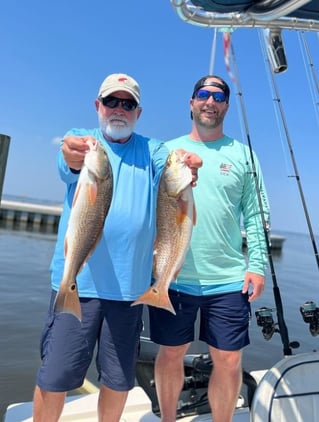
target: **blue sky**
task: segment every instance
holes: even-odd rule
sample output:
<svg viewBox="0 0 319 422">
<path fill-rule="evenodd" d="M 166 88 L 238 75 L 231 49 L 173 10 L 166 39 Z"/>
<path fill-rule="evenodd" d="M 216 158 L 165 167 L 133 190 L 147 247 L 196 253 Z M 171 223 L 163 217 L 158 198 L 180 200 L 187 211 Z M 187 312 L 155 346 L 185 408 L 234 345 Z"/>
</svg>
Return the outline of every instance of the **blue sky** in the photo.
<svg viewBox="0 0 319 422">
<path fill-rule="evenodd" d="M 167 140 L 190 131 L 189 101 L 194 83 L 210 71 L 213 30 L 184 23 L 179 19 L 168 0 L 147 1 L 57 0 L 53 2 L 34 0 L 11 0 L 0 4 L 0 44 L 1 60 L 0 83 L 0 133 L 9 135 L 11 140 L 3 193 L 63 202 L 64 186 L 57 176 L 56 165 L 57 141 L 71 127 L 95 127 L 97 123 L 94 102 L 98 88 L 105 76 L 114 72 L 130 73 L 141 84 L 143 112 L 135 131 L 145 135 Z M 290 176 L 294 174 L 285 132 L 281 123 L 264 57 L 259 29 L 242 29 L 234 30 L 232 38 L 251 142 L 261 163 L 271 205 L 273 231 L 281 230 L 307 232 L 306 221 L 296 179 Z M 318 93 L 311 92 L 311 85 L 309 60 L 301 50 L 301 33 L 285 30 L 283 34 L 289 70 L 275 77 L 306 203 L 314 232 L 319 234 L 318 193 L 319 189 L 318 162 L 319 150 Z M 223 76 L 231 86 L 231 106 L 225 121 L 225 133 L 248 143 L 243 123 L 237 86 L 231 82 L 224 63 L 222 35 L 218 33 L 213 73 Z M 309 46 L 314 71 L 318 79 L 319 58 L 318 49 L 319 39 L 316 33 L 306 33 L 305 37 Z"/>
</svg>

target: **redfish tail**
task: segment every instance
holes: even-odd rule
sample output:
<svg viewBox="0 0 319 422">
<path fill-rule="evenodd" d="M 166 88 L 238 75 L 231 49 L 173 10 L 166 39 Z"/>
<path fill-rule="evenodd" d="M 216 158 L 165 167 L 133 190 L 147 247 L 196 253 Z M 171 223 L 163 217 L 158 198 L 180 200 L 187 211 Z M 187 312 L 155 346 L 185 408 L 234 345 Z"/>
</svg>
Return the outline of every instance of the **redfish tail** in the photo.
<svg viewBox="0 0 319 422">
<path fill-rule="evenodd" d="M 133 303 L 130 305 L 133 306 L 140 304 L 144 304 L 164 309 L 176 315 L 176 313 L 169 298 L 168 294 L 156 288 L 156 286 L 152 286 L 144 293 Z"/>
<path fill-rule="evenodd" d="M 57 293 L 54 304 L 53 311 L 57 313 L 68 313 L 73 315 L 81 321 L 82 316 L 80 302 L 76 282 L 68 285 L 62 281 L 58 292 Z"/>
</svg>

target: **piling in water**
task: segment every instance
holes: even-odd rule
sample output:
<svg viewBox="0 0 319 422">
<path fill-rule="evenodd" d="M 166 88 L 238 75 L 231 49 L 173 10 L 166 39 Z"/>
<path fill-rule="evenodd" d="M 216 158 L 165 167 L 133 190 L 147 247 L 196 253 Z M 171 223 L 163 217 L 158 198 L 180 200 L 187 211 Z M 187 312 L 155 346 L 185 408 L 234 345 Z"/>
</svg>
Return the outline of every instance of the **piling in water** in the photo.
<svg viewBox="0 0 319 422">
<path fill-rule="evenodd" d="M 9 151 L 10 137 L 6 135 L 0 134 L 0 201 L 1 201 L 3 185 L 4 181 L 6 167 L 8 154 Z"/>
</svg>

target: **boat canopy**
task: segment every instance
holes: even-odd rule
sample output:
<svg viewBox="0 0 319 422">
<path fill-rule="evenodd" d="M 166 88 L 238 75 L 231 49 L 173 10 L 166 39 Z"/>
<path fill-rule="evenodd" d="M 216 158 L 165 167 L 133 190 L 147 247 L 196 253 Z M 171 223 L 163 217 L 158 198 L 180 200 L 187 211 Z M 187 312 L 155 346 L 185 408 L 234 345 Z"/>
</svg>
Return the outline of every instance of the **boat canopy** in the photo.
<svg viewBox="0 0 319 422">
<path fill-rule="evenodd" d="M 273 29 L 290 29 L 310 31 L 319 31 L 319 0 L 212 0 L 170 0 L 179 17 L 185 22 L 200 26 L 209 27 L 229 27 L 233 28 L 244 27 L 250 28 L 255 27 Z"/>
</svg>

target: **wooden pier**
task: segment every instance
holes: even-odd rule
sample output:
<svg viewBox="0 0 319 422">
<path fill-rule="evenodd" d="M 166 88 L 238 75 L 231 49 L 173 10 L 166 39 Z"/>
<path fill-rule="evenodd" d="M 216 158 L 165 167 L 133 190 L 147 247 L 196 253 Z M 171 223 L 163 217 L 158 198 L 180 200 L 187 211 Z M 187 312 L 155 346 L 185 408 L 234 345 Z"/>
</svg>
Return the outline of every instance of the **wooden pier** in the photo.
<svg viewBox="0 0 319 422">
<path fill-rule="evenodd" d="M 27 202 L 8 200 L 1 200 L 0 209 L 0 223 L 3 225 L 13 225 L 25 226 L 29 229 L 41 229 L 43 230 L 48 229 L 52 232 L 57 232 L 59 222 L 62 209 L 62 206 L 56 205 L 46 205 Z"/>
<path fill-rule="evenodd" d="M 27 202 L 8 200 L 2 200 L 0 206 L 0 226 L 9 226 L 23 228 L 30 230 L 48 231 L 52 233 L 57 233 L 58 226 L 62 209 L 62 205 L 46 205 Z M 280 236 L 282 235 L 270 234 L 271 248 L 274 251 L 281 251 L 286 237 Z M 244 231 L 242 231 L 243 243 L 243 247 L 246 248 L 246 235 Z"/>
</svg>

